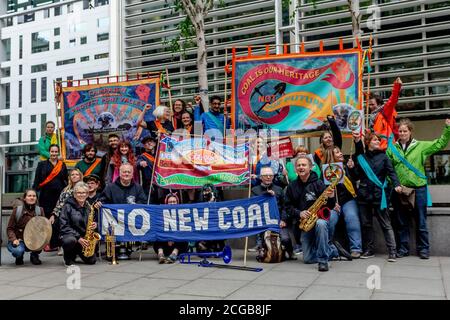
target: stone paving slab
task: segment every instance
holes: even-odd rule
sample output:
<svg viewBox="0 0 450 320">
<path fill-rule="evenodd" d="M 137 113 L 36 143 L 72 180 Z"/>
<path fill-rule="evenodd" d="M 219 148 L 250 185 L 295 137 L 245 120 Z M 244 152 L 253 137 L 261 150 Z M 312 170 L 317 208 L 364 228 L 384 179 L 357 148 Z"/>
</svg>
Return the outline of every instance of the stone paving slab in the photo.
<svg viewBox="0 0 450 320">
<path fill-rule="evenodd" d="M 120 295 L 127 295 L 127 294 L 143 296 L 150 298 L 160 295 L 182 286 L 190 282 L 183 280 L 176 280 L 164 279 L 148 278 L 144 277 L 142 278 L 136 279 L 129 282 L 105 291 L 106 293 L 110 293 Z"/>
<path fill-rule="evenodd" d="M 91 295 L 81 298 L 81 300 L 150 300 L 151 298 L 152 297 L 138 295 L 128 294 L 130 293 L 125 294 L 121 294 L 106 292 L 100 292 L 93 295 Z"/>
<path fill-rule="evenodd" d="M 438 297 L 444 297 L 445 295 L 444 286 L 442 280 L 424 279 L 409 278 L 395 277 L 381 277 L 381 289 L 377 292 L 384 293 L 397 293 L 419 295 L 424 295 Z"/>
<path fill-rule="evenodd" d="M 230 295 L 225 298 L 228 300 L 266 300 L 264 299 L 273 300 L 294 300 L 307 288 L 301 287 L 288 287 L 284 286 L 270 285 L 250 284 L 236 291 Z"/>
<path fill-rule="evenodd" d="M 20 297 L 19 300 L 41 300 L 44 296 L 46 300 L 78 300 L 90 296 L 103 290 L 104 289 L 82 287 L 79 289 L 68 290 L 66 286 L 57 286 L 50 288 L 45 289 L 31 294 Z"/>
<path fill-rule="evenodd" d="M 44 289 L 37 287 L 27 287 L 12 285 L 0 285 L 0 300 L 5 300 L 16 299 L 21 297 L 35 292 L 41 291 Z M 46 296 L 42 296 L 43 298 Z"/>
<path fill-rule="evenodd" d="M 229 280 L 205 279 L 197 279 L 184 285 L 171 291 L 171 293 L 189 295 L 191 294 L 196 295 L 210 296 L 219 298 L 223 298 L 229 295 L 237 290 L 242 287 L 246 286 L 249 283 L 245 281 Z"/>
<path fill-rule="evenodd" d="M 314 284 L 307 288 L 296 300 L 358 300 L 368 300 L 372 294 L 372 290 L 365 288 L 355 288 L 341 287 L 322 285 L 318 285 Z"/>
<path fill-rule="evenodd" d="M 306 287 L 312 284 L 319 277 L 319 273 L 313 273 L 285 272 L 271 271 L 253 281 L 254 284 L 271 285 L 285 286 L 287 287 L 291 286 L 296 287 Z"/>
<path fill-rule="evenodd" d="M 217 297 L 207 296 L 188 295 L 184 295 L 171 293 L 169 294 L 163 294 L 159 296 L 153 298 L 152 300 L 171 300 L 169 301 L 178 300 L 217 300 Z"/>
<path fill-rule="evenodd" d="M 107 271 L 99 274 L 91 274 L 87 276 L 82 278 L 82 285 L 87 287 L 96 288 L 104 288 L 102 289 L 112 288 L 123 285 L 126 283 L 143 277 L 143 274 L 137 274 L 133 273 L 123 272 L 119 274 L 114 272 Z"/>
<path fill-rule="evenodd" d="M 366 283 L 369 275 L 365 273 L 345 272 L 334 273 L 329 271 L 321 274 L 319 278 L 314 282 L 315 285 L 334 286 L 342 287 L 361 288 L 367 289 Z"/>
<path fill-rule="evenodd" d="M 372 295 L 371 300 L 445 300 L 445 297 L 439 297 L 423 295 L 397 294 L 399 293 L 382 293 L 376 292 Z"/>
<path fill-rule="evenodd" d="M 434 279 L 438 280 L 442 278 L 440 267 L 426 266 L 406 265 L 399 266 L 394 264 L 390 264 L 385 266 L 385 267 L 382 271 L 382 276 L 391 277 L 405 277 L 409 278 L 430 279 Z"/>
</svg>

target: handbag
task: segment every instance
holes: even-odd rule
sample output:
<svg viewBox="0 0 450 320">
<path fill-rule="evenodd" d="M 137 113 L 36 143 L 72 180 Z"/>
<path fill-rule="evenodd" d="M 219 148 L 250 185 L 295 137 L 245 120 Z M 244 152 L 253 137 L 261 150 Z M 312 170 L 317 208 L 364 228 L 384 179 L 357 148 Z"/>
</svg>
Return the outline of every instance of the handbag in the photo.
<svg viewBox="0 0 450 320">
<path fill-rule="evenodd" d="M 415 190 L 416 189 L 403 186 L 402 188 L 402 192 L 399 195 L 400 201 L 403 206 L 409 209 L 414 209 L 415 205 Z"/>
</svg>

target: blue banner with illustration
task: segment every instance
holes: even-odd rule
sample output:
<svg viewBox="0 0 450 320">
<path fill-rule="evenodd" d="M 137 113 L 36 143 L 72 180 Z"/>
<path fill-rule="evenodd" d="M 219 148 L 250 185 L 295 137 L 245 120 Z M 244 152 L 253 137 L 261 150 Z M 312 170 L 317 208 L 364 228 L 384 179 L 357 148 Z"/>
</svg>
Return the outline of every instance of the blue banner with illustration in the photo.
<svg viewBox="0 0 450 320">
<path fill-rule="evenodd" d="M 285 135 L 316 133 L 323 130 L 327 115 L 334 115 L 340 128 L 343 133 L 350 133 L 354 130 L 359 130 L 363 122 L 363 115 L 361 95 L 362 91 L 361 62 L 361 51 L 353 49 L 330 53 L 313 53 L 255 57 L 238 57 L 233 60 L 233 85 L 232 114 L 235 128 L 248 129 L 276 129 Z"/>
<path fill-rule="evenodd" d="M 62 133 L 62 155 L 65 160 L 75 160 L 81 158 L 83 146 L 88 143 L 93 143 L 97 148 L 100 155 L 108 151 L 108 135 L 114 133 L 124 140 L 132 141 L 134 137 L 141 138 L 143 134 L 149 134 L 136 126 L 136 121 L 147 103 L 154 107 L 159 101 L 159 78 L 144 79 L 112 83 L 75 86 L 62 88 L 61 106 L 63 123 Z M 144 120 L 149 121 L 154 120 L 152 109 L 146 112 Z"/>
<path fill-rule="evenodd" d="M 249 199 L 235 200 L 229 201 L 174 205 L 143 205 L 135 204 L 103 205 L 100 214 L 99 229 L 103 235 L 111 231 L 110 225 L 114 227 L 114 231 L 117 241 L 187 241 L 216 240 L 247 237 L 268 230 L 279 232 L 279 213 L 276 198 L 271 196 L 259 196 Z"/>
</svg>

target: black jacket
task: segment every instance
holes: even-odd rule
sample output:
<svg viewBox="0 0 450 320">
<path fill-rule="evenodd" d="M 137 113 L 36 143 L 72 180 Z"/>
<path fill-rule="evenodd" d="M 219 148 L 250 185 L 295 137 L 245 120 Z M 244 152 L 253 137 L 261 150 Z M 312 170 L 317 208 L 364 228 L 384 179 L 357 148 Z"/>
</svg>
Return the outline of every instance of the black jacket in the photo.
<svg viewBox="0 0 450 320">
<path fill-rule="evenodd" d="M 49 176 L 52 171 L 54 167 L 49 160 L 45 160 L 38 163 L 36 170 L 35 177 L 32 188 L 40 192 L 43 188 L 47 190 L 50 190 L 59 194 L 67 186 L 68 178 L 68 173 L 66 165 L 63 162 L 61 171 L 49 182 L 41 188 L 38 186 Z"/>
<path fill-rule="evenodd" d="M 90 207 L 87 200 L 84 207 L 81 207 L 76 200 L 71 196 L 67 201 L 63 208 L 59 217 L 60 229 L 60 238 L 63 238 L 67 236 L 74 236 L 77 240 L 81 237 L 84 237 L 86 233 L 86 227 L 88 220 L 90 211 Z M 93 220 L 96 221 L 96 219 Z"/>
<path fill-rule="evenodd" d="M 99 199 L 100 202 L 108 204 L 147 204 L 147 198 L 141 185 L 139 185 L 133 182 L 128 186 L 123 186 L 120 181 L 119 177 L 115 182 L 108 185 L 104 190 L 100 196 Z"/>
<path fill-rule="evenodd" d="M 336 186 L 337 191 L 337 197 L 339 204 L 341 207 L 346 203 L 351 200 L 355 199 L 351 193 L 346 188 L 344 183 L 341 183 Z M 344 167 L 345 175 L 352 183 L 353 187 L 356 192 L 357 189 L 354 181 L 356 174 L 356 170 L 350 169 L 344 164 Z"/>
<path fill-rule="evenodd" d="M 311 205 L 313 205 L 316 199 L 323 193 L 327 186 L 318 178 L 317 174 L 311 171 L 310 175 L 306 183 L 303 183 L 301 179 L 298 178 L 290 183 L 286 189 L 285 200 L 285 205 L 288 216 L 293 218 L 298 221 L 300 217 L 300 212 L 309 209 Z M 328 198 L 327 202 L 326 207 L 333 209 L 335 205 L 335 198 Z"/>
<path fill-rule="evenodd" d="M 280 215 L 280 219 L 285 222 L 288 222 L 288 217 L 284 208 L 284 193 L 282 188 L 272 183 L 270 186 L 266 187 L 261 184 L 252 188 L 251 192 L 252 196 L 254 196 L 267 195 L 269 190 L 273 190 L 274 191 Z"/>
<path fill-rule="evenodd" d="M 384 151 L 378 150 L 373 151 L 366 151 L 365 156 L 366 160 L 382 184 L 388 176 L 389 177 L 393 186 L 396 187 L 401 185 L 393 168 L 391 161 L 386 155 Z M 356 163 L 356 167 L 360 180 L 358 191 L 357 193 L 359 202 L 380 202 L 382 195 L 381 188 L 377 187 L 367 176 L 360 165 L 358 160 Z"/>
</svg>

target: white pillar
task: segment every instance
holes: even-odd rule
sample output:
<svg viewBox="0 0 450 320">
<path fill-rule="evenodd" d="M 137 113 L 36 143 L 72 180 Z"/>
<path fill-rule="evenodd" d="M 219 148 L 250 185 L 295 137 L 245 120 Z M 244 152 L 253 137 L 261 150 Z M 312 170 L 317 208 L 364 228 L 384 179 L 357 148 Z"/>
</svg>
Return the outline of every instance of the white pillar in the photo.
<svg viewBox="0 0 450 320">
<path fill-rule="evenodd" d="M 111 76 L 124 74 L 125 59 L 124 46 L 124 24 L 123 20 L 124 16 L 123 7 L 126 1 L 118 0 L 110 0 L 110 57 L 109 61 L 110 65 L 109 69 L 109 73 Z"/>
</svg>

